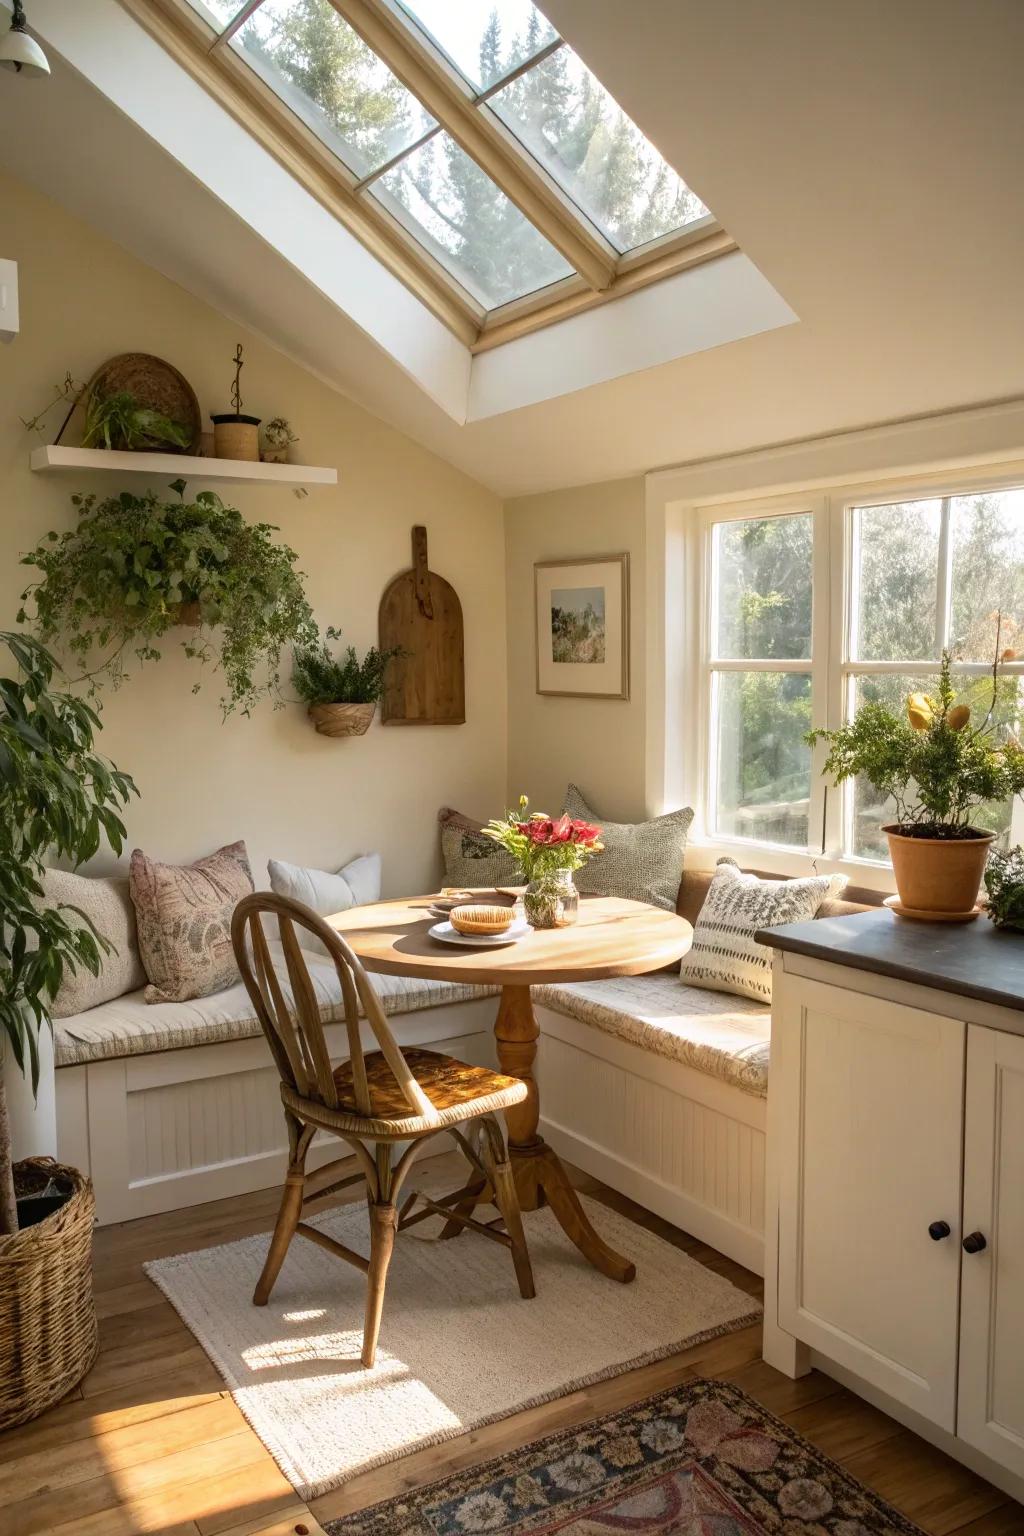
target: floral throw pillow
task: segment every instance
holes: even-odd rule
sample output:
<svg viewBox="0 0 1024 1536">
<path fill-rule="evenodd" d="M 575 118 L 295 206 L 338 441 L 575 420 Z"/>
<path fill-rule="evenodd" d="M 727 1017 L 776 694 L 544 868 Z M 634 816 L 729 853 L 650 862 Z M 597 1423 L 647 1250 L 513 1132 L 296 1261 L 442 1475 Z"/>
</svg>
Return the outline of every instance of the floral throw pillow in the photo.
<svg viewBox="0 0 1024 1536">
<path fill-rule="evenodd" d="M 686 985 L 747 997 L 769 1004 L 772 1000 L 772 951 L 753 937 L 757 931 L 814 918 L 824 900 L 839 895 L 847 884 L 846 876 L 818 876 L 788 880 L 765 880 L 743 871 L 731 859 L 721 859 L 718 864 L 695 926 L 691 948 L 680 964 L 680 977 Z"/>
<path fill-rule="evenodd" d="M 244 842 L 239 841 L 185 867 L 156 862 L 137 849 L 132 852 L 128 884 L 136 916 L 140 952 L 149 983 L 144 994 L 147 1002 L 179 1002 L 220 991 L 238 981 L 238 971 L 231 943 L 231 918 L 237 902 L 254 889 Z"/>
</svg>

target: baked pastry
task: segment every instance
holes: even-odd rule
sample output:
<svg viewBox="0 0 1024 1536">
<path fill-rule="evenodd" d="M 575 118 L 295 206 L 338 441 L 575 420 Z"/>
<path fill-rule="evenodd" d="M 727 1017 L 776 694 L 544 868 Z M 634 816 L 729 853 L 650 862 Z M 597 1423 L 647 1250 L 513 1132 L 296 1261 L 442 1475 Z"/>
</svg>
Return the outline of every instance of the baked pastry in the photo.
<svg viewBox="0 0 1024 1536">
<path fill-rule="evenodd" d="M 502 934 L 511 926 L 514 916 L 514 908 L 495 905 L 472 904 L 455 907 L 450 914 L 451 925 L 458 933 L 469 935 L 496 936 Z"/>
</svg>

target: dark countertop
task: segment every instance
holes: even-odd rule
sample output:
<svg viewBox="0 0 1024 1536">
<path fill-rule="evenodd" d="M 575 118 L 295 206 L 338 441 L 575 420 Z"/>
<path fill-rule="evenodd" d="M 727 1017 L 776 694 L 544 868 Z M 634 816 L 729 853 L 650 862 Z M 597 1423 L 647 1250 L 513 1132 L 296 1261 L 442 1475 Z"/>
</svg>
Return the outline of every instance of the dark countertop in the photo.
<svg viewBox="0 0 1024 1536">
<path fill-rule="evenodd" d="M 1024 1012 L 1024 933 L 997 930 L 984 915 L 967 924 L 930 923 L 902 918 L 882 908 L 848 916 L 808 921 L 757 932 L 756 939 L 765 946 L 946 991 Z"/>
</svg>

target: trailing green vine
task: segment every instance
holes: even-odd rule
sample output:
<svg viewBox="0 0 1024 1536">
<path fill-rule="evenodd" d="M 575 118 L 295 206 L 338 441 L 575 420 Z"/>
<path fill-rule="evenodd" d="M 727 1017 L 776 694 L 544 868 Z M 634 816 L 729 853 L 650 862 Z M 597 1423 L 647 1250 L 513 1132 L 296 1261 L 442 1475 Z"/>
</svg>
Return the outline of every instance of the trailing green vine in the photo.
<svg viewBox="0 0 1024 1536">
<path fill-rule="evenodd" d="M 127 492 L 101 500 L 92 495 L 71 497 L 79 515 L 76 527 L 61 535 L 52 532 L 23 562 L 41 573 L 23 594 L 19 622 L 32 624 L 43 642 L 58 641 L 80 667 L 93 692 L 104 679 L 116 688 L 128 677 L 130 665 L 159 659 L 164 636 L 185 624 L 194 626 L 180 644 L 186 655 L 203 664 L 217 659 L 227 689 L 221 703 L 225 715 L 236 709 L 247 715 L 261 698 L 271 693 L 279 706 L 280 661 L 284 647 L 316 644 L 317 632 L 291 547 L 272 541 L 273 526 L 247 523 L 237 509 L 226 507 L 213 491 L 199 492 L 191 503 L 184 500 L 185 481 L 175 481 L 178 501 L 164 501 L 153 491 L 137 496 Z"/>
</svg>

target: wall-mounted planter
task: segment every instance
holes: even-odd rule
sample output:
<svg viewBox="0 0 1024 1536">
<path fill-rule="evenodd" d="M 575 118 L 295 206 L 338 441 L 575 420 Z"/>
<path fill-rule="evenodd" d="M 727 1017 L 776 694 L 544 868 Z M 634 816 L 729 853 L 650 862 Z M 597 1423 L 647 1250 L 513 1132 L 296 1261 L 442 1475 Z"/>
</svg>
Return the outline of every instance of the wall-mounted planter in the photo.
<svg viewBox="0 0 1024 1536">
<path fill-rule="evenodd" d="M 310 705 L 308 711 L 309 716 L 319 733 L 329 737 L 340 738 L 365 734 L 371 724 L 376 708 L 376 703 L 328 703 Z"/>
</svg>

